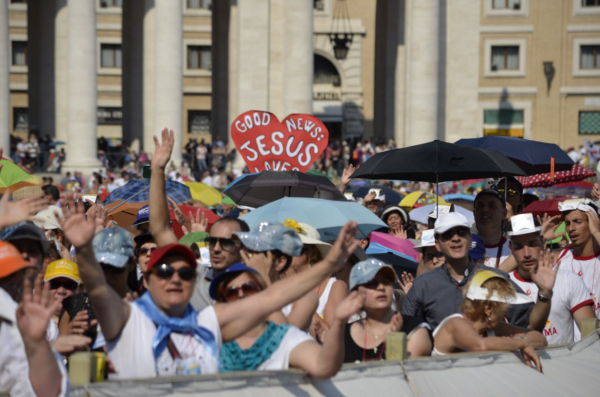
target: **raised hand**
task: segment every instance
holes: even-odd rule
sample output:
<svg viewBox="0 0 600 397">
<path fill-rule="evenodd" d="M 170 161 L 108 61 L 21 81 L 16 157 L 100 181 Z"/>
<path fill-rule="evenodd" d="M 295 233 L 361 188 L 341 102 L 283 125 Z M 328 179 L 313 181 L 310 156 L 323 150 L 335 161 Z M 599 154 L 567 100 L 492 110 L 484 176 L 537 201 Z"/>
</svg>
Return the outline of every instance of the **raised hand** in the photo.
<svg viewBox="0 0 600 397">
<path fill-rule="evenodd" d="M 198 209 L 196 213 L 196 217 L 194 219 L 194 216 L 190 210 L 189 215 L 189 219 L 191 223 L 191 231 L 194 232 L 206 232 L 208 224 L 208 219 L 206 218 L 204 213 L 199 209 Z"/>
<path fill-rule="evenodd" d="M 274 257 L 271 251 L 261 252 L 250 252 L 245 249 L 241 249 L 240 254 L 243 263 L 259 272 L 267 286 L 271 285 L 271 281 L 269 276 L 269 272 L 274 261 Z"/>
<path fill-rule="evenodd" d="M 400 225 L 394 229 L 389 229 L 389 234 L 397 238 L 407 239 L 407 233 L 403 226 L 404 225 Z"/>
<path fill-rule="evenodd" d="M 52 299 L 50 293 L 50 283 L 46 283 L 42 286 L 43 275 L 40 273 L 35 280 L 35 284 L 34 291 L 32 291 L 31 285 L 27 277 L 24 282 L 24 287 L 23 298 L 16 311 L 17 324 L 25 343 L 38 343 L 46 340 L 46 330 L 54 312 L 61 307 L 61 303 Z"/>
<path fill-rule="evenodd" d="M 172 130 L 170 131 L 166 128 L 164 128 L 161 133 L 161 140 L 160 144 L 157 137 L 153 137 L 155 144 L 155 151 L 151 161 L 151 168 L 154 169 L 159 168 L 164 170 L 169 162 L 172 152 L 174 145 L 174 134 Z"/>
<path fill-rule="evenodd" d="M 375 193 L 369 193 L 364 197 L 363 201 L 363 205 L 365 205 L 369 203 L 375 199 L 376 195 Z"/>
<path fill-rule="evenodd" d="M 537 217 L 538 221 L 542 226 L 542 236 L 545 241 L 550 241 L 556 238 L 564 236 L 565 232 L 556 233 L 556 230 L 560 225 L 563 221 L 563 217 L 560 215 L 550 217 L 545 212 L 543 218 L 538 215 Z"/>
<path fill-rule="evenodd" d="M 403 272 L 400 278 L 399 283 L 403 292 L 407 294 L 412 287 L 413 285 L 414 278 L 413 278 L 412 274 L 408 273 L 406 272 L 407 271 Z"/>
<path fill-rule="evenodd" d="M 11 193 L 8 189 L 0 200 L 0 229 L 16 224 L 20 222 L 29 220 L 41 210 L 47 207 L 48 205 L 47 201 L 41 197 L 29 198 L 17 201 L 10 202 Z"/>
<path fill-rule="evenodd" d="M 64 210 L 65 220 L 59 219 L 58 220 L 67 239 L 78 249 L 86 245 L 91 243 L 96 231 L 96 219 L 92 217 L 86 217 L 84 213 L 84 203 L 72 202 Z"/>
<path fill-rule="evenodd" d="M 341 183 L 344 185 L 348 185 L 348 184 L 351 180 L 350 176 L 356 171 L 356 169 L 354 165 L 350 164 L 348 167 L 343 169 L 343 172 L 341 178 Z"/>
<path fill-rule="evenodd" d="M 328 262 L 333 268 L 332 273 L 342 268 L 354 251 L 360 244 L 360 240 L 356 238 L 358 231 L 357 222 L 349 221 L 340 231 L 338 237 L 333 246 L 329 251 L 324 260 Z"/>
<path fill-rule="evenodd" d="M 589 229 L 593 237 L 595 233 L 596 233 L 600 231 L 600 221 L 597 214 L 592 210 L 589 210 L 585 212 L 588 219 Z"/>
<path fill-rule="evenodd" d="M 531 364 L 535 364 L 537 371 L 542 372 L 542 365 L 539 356 L 533 347 L 529 344 L 520 350 L 522 355 L 523 359 L 528 367 L 533 368 Z"/>
<path fill-rule="evenodd" d="M 334 312 L 334 318 L 341 321 L 346 322 L 348 318 L 360 311 L 364 304 L 366 293 L 364 290 L 359 291 L 353 291 L 345 298 L 338 304 Z"/>
<path fill-rule="evenodd" d="M 538 264 L 537 271 L 532 273 L 531 276 L 532 281 L 538 286 L 540 294 L 547 296 L 551 294 L 555 283 L 557 274 L 559 269 L 559 264 L 553 268 L 554 263 L 552 252 L 548 249 L 545 253 L 541 252 Z"/>
</svg>

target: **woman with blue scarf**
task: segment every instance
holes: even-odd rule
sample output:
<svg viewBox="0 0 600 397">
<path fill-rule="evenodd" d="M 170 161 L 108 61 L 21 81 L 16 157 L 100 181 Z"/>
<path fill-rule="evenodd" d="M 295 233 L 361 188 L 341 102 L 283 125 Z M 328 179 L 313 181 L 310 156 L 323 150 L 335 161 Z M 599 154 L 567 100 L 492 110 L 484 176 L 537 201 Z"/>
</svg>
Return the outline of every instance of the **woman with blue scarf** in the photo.
<svg viewBox="0 0 600 397">
<path fill-rule="evenodd" d="M 353 292 L 337 306 L 334 319 L 322 346 L 307 333 L 289 324 L 278 325 L 272 322 L 264 321 L 234 340 L 223 344 L 219 360 L 219 372 L 261 370 L 283 370 L 293 367 L 303 369 L 312 377 L 325 379 L 335 375 L 343 363 L 344 331 L 348 318 L 359 311 L 364 302 L 364 295 Z M 230 305 L 249 298 L 266 288 L 264 280 L 256 270 L 241 263 L 235 263 L 211 281 L 210 292 L 211 297 L 222 304 L 216 306 Z"/>
</svg>

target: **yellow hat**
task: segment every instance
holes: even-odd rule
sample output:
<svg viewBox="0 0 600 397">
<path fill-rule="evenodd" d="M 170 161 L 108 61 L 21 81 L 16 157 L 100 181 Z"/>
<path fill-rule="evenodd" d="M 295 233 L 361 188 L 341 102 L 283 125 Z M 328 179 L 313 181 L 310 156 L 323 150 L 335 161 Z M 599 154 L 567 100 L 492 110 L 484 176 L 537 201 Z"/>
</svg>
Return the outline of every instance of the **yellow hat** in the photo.
<svg viewBox="0 0 600 397">
<path fill-rule="evenodd" d="M 49 281 L 53 279 L 61 277 L 65 277 L 70 279 L 80 284 L 81 280 L 79 274 L 78 267 L 76 263 L 72 261 L 66 259 L 62 259 L 51 262 L 48 266 L 44 277 L 44 281 Z"/>
</svg>

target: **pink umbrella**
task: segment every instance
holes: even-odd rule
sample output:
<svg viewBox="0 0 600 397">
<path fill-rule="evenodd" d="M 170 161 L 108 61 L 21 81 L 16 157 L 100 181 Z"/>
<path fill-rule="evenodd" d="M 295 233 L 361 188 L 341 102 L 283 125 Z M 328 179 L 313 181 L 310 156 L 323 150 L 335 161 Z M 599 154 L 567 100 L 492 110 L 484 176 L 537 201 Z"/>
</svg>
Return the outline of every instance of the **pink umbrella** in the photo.
<svg viewBox="0 0 600 397">
<path fill-rule="evenodd" d="M 414 258 L 415 261 L 418 261 L 419 257 L 419 253 L 413 248 L 414 246 L 412 242 L 406 239 L 400 238 L 395 237 L 389 234 L 380 232 L 372 232 L 370 235 L 370 243 L 378 243 L 385 247 L 402 253 Z"/>
</svg>

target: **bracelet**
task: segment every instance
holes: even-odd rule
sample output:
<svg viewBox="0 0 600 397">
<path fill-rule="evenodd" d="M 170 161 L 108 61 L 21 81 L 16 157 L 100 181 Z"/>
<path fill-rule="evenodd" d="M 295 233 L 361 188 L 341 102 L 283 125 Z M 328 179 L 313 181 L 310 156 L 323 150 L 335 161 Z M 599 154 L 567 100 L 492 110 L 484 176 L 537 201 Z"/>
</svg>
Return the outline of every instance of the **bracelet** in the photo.
<svg viewBox="0 0 600 397">
<path fill-rule="evenodd" d="M 553 294 L 551 292 L 550 296 L 545 296 L 538 292 L 538 298 L 540 301 L 545 303 L 550 301 L 552 297 Z"/>
</svg>

